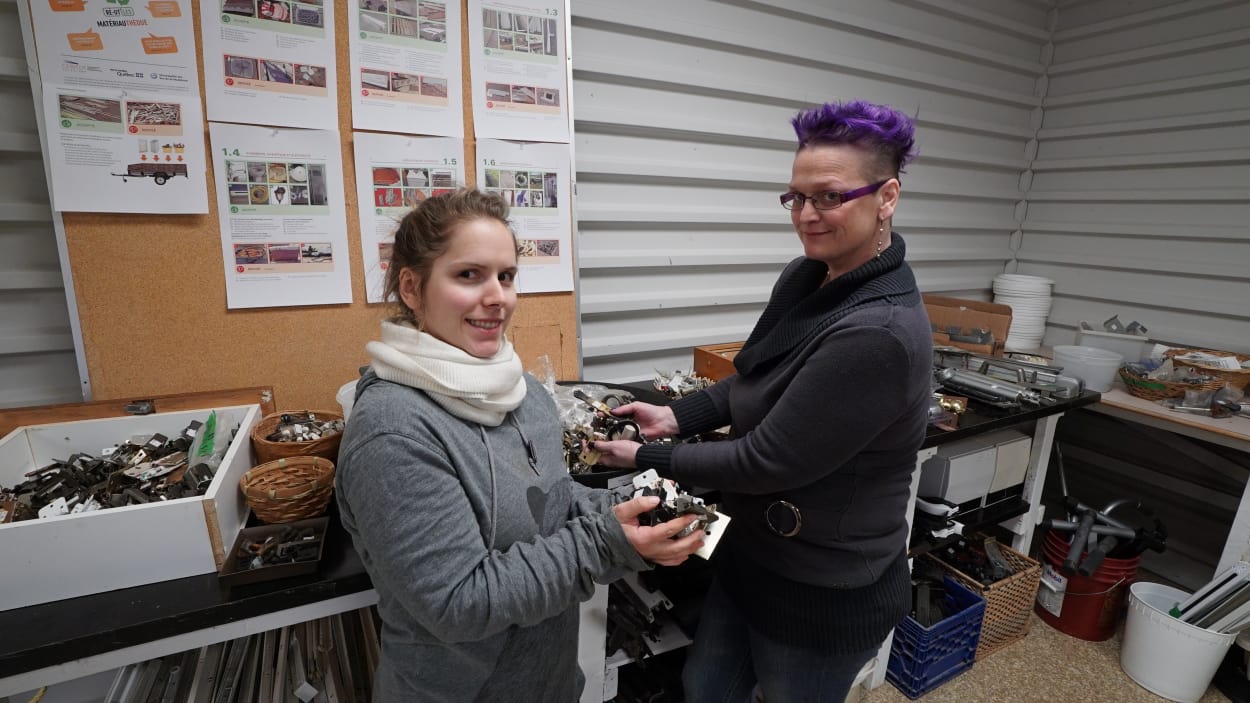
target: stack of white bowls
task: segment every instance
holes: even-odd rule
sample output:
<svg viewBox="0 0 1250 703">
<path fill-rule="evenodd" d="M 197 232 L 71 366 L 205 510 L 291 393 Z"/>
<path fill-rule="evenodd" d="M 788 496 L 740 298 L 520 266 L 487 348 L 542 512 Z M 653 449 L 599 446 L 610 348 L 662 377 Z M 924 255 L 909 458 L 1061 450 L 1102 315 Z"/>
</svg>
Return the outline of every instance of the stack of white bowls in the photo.
<svg viewBox="0 0 1250 703">
<path fill-rule="evenodd" d="M 1052 301 L 1051 293 L 1054 281 L 1044 277 L 1021 274 L 999 274 L 993 280 L 994 302 L 1012 307 L 1012 321 L 1004 347 L 1009 351 L 1034 351 L 1040 347 Z"/>
</svg>

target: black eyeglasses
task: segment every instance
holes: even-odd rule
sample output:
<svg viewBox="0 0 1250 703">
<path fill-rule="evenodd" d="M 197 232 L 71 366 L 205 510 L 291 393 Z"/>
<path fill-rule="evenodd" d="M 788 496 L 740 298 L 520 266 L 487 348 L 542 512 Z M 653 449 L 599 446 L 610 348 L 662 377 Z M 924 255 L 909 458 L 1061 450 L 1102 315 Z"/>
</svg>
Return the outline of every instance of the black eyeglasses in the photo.
<svg viewBox="0 0 1250 703">
<path fill-rule="evenodd" d="M 874 193 L 882 187 L 889 179 L 844 192 L 832 191 L 822 191 L 809 195 L 794 191 L 787 192 L 779 196 L 781 205 L 788 210 L 801 210 L 809 200 L 817 210 L 829 210 L 838 208 L 844 203 L 857 198 Z"/>
</svg>

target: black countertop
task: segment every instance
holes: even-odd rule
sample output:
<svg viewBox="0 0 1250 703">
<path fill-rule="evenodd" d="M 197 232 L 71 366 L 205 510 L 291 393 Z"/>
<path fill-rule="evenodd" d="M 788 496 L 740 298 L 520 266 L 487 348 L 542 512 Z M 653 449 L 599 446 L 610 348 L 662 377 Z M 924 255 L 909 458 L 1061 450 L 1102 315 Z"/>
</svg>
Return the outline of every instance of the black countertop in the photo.
<svg viewBox="0 0 1250 703">
<path fill-rule="evenodd" d="M 167 581 L 0 612 L 0 678 L 232 622 L 365 591 L 373 587 L 333 510 L 325 550 L 316 574 L 236 587 L 222 587 L 215 573 Z M 1001 410 L 972 401 L 957 430 L 944 431 L 931 428 L 922 447 L 931 447 L 1041 418 L 1099 402 L 1099 393 L 1087 392 L 1079 397 L 1043 407 Z"/>
</svg>

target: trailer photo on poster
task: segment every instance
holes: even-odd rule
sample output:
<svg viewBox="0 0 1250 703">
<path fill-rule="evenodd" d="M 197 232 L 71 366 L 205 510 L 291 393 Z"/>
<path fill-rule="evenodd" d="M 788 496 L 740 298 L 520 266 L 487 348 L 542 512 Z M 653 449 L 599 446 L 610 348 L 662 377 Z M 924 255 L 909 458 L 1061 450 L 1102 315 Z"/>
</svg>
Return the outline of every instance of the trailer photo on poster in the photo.
<svg viewBox="0 0 1250 703">
<path fill-rule="evenodd" d="M 333 131 L 286 129 L 215 123 L 210 123 L 210 140 L 221 235 L 228 309 L 350 303 L 351 293 L 339 134 Z"/>
<path fill-rule="evenodd" d="M 203 0 L 200 6 L 208 120 L 310 128 L 337 129 L 337 111 L 333 5 L 328 3 L 267 0 Z"/>
<path fill-rule="evenodd" d="M 202 128 L 203 119 L 198 98 L 183 94 L 141 93 L 114 89 L 69 87 L 49 84 L 44 86 L 43 101 L 54 210 L 63 211 L 188 214 L 207 213 L 206 166 Z"/>
<path fill-rule="evenodd" d="M 522 293 L 552 292 L 573 290 L 569 188 L 570 149 L 566 144 L 531 143 L 484 139 L 479 142 L 477 170 L 479 189 L 500 195 L 510 206 L 510 221 L 518 240 L 520 269 L 517 279 L 517 290 Z"/>
<path fill-rule="evenodd" d="M 357 132 L 353 134 L 356 182 L 358 190 L 358 216 L 368 303 L 383 302 L 384 279 L 388 268 L 396 230 L 403 217 L 414 207 L 429 197 L 451 192 L 464 185 L 463 144 L 462 139 L 441 137 L 421 137 Z"/>
<path fill-rule="evenodd" d="M 535 0 L 514 0 L 510 2 L 469 0 L 467 13 L 474 124 L 476 137 L 551 142 L 569 142 L 569 134 L 564 3 Z"/>
<path fill-rule="evenodd" d="M 355 0 L 348 13 L 353 128 L 360 129 L 463 138 L 463 118 L 460 3 L 449 0 Z"/>
</svg>

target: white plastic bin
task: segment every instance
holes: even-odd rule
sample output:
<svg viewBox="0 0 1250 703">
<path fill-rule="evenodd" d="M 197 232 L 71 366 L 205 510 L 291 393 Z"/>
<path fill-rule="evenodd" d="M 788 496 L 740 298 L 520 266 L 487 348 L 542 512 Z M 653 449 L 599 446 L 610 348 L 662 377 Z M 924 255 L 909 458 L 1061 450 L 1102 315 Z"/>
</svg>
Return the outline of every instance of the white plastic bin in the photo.
<svg viewBox="0 0 1250 703">
<path fill-rule="evenodd" d="M 1168 614 L 1171 608 L 1191 595 L 1183 590 L 1156 583 L 1138 582 L 1131 585 L 1128 612 L 1121 651 L 1121 667 L 1137 684 L 1158 695 L 1180 703 L 1197 703 L 1207 688 L 1237 635 L 1213 632 L 1182 621 Z"/>
<path fill-rule="evenodd" d="M 1152 347 L 1152 341 L 1145 336 L 1124 334 L 1093 330 L 1077 329 L 1075 345 L 1103 349 L 1121 354 L 1127 362 L 1136 362 L 1148 357 Z"/>
<path fill-rule="evenodd" d="M 1124 361 L 1122 354 L 1093 347 L 1066 345 L 1060 345 L 1053 347 L 1054 363 L 1063 368 L 1063 375 L 1079 378 L 1083 380 L 1087 389 L 1099 392 L 1104 392 L 1110 389 L 1117 370 Z"/>
</svg>

